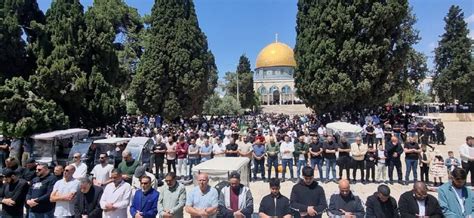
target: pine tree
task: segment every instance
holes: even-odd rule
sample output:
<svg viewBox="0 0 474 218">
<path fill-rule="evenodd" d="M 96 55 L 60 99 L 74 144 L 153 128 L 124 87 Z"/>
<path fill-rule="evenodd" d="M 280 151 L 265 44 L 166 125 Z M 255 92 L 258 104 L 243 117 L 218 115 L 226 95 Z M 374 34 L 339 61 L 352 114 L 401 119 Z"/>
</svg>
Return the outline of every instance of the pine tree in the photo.
<svg viewBox="0 0 474 218">
<path fill-rule="evenodd" d="M 68 126 L 68 118 L 64 114 L 59 106 L 55 104 L 52 100 L 47 100 L 33 93 L 31 84 L 20 77 L 14 77 L 13 79 L 7 80 L 3 86 L 0 86 L 0 105 L 2 105 L 2 110 L 0 110 L 0 130 L 4 135 L 18 137 L 26 137 L 32 134 L 47 131 L 64 128 Z"/>
<path fill-rule="evenodd" d="M 84 37 L 85 26 L 83 14 L 83 7 L 78 0 L 57 0 L 52 3 L 51 7 L 46 14 L 46 23 L 43 28 L 43 36 L 42 40 L 38 40 L 39 53 L 37 62 L 38 66 L 37 72 L 31 78 L 35 91 L 48 100 L 53 100 L 59 105 L 69 117 L 73 126 L 80 124 L 81 113 L 81 109 L 84 99 L 86 89 L 88 85 L 86 75 L 84 69 L 89 64 L 85 62 L 86 41 Z"/>
<path fill-rule="evenodd" d="M 474 89 L 472 84 L 474 83 L 474 69 L 471 68 L 472 61 L 471 50 L 472 40 L 468 38 L 469 31 L 466 23 L 464 20 L 464 14 L 459 6 L 451 6 L 447 15 L 444 19 L 446 23 L 445 32 L 442 36 L 438 46 L 435 50 L 435 62 L 436 66 L 435 71 L 435 75 L 433 81 L 433 88 L 435 91 L 441 102 L 452 103 L 456 98 L 462 102 L 474 102 Z"/>
<path fill-rule="evenodd" d="M 169 120 L 180 116 L 187 117 L 201 113 L 204 101 L 213 91 L 217 83 L 217 73 L 213 55 L 208 49 L 206 37 L 199 27 L 193 3 L 191 0 L 180 0 L 176 1 L 156 0 L 150 17 L 149 42 L 140 61 L 137 74 L 133 79 L 130 90 L 130 96 L 136 103 L 140 111 L 147 113 L 159 113 Z"/>
<path fill-rule="evenodd" d="M 295 83 L 298 97 L 302 99 L 306 105 L 319 112 L 350 110 L 371 107 L 384 103 L 402 87 L 403 80 L 407 78 L 406 73 L 406 60 L 411 47 L 418 39 L 417 33 L 412 28 L 415 19 L 410 12 L 407 1 L 385 1 L 381 2 L 351 1 L 325 1 L 299 0 L 298 4 L 297 25 L 297 38 L 295 50 L 295 57 L 297 61 L 297 66 L 295 74 Z"/>
</svg>

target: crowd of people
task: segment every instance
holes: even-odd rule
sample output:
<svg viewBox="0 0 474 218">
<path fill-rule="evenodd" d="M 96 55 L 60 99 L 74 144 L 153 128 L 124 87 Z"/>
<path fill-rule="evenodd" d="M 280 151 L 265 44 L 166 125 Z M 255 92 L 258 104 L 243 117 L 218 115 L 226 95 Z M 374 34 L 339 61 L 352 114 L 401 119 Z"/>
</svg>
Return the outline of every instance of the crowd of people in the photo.
<svg viewBox="0 0 474 218">
<path fill-rule="evenodd" d="M 433 123 L 425 120 L 417 123 L 411 116 L 391 108 L 374 112 L 333 114 L 297 116 L 262 114 L 233 117 L 204 118 L 166 122 L 159 116 L 125 116 L 116 126 L 91 130 L 91 136 L 118 137 L 146 136 L 152 138 L 154 142 L 149 163 L 143 164 L 133 158 L 123 144 L 118 144 L 115 155 L 105 152 L 99 154 L 98 163 L 88 153 L 85 161 L 82 154 L 74 154 L 70 164 L 49 169 L 47 164 L 36 162 L 33 158 L 25 159 L 25 154 L 32 151 L 16 144 L 15 140 L 3 140 L 0 144 L 4 182 L 0 189 L 0 199 L 5 217 L 17 217 L 27 211 L 27 217 L 127 217 L 127 212 L 134 217 L 183 217 L 183 210 L 195 217 L 247 217 L 254 212 L 253 199 L 250 188 L 240 183 L 240 175 L 237 171 L 230 174 L 228 186 L 218 190 L 208 185 L 209 178 L 206 174 L 192 175 L 192 167 L 213 158 L 240 157 L 249 158 L 249 179 L 268 181 L 271 193 L 263 198 L 258 211 L 261 217 L 284 216 L 296 216 L 319 217 L 325 212 L 332 216 L 375 217 L 447 216 L 468 215 L 472 213 L 472 193 L 465 183 L 469 172 L 473 182 L 474 160 L 474 137 L 468 137 L 460 149 L 460 160 L 450 151 L 446 159 L 436 151 L 434 144 L 444 145 L 445 141 L 443 122 Z M 363 131 L 354 141 L 341 135 L 334 134 L 326 128 L 326 124 L 335 120 L 340 120 L 359 125 Z M 365 183 L 382 183 L 374 195 L 369 197 L 365 204 L 350 190 L 350 185 L 358 182 Z M 401 196 L 398 203 L 390 196 L 389 184 L 394 182 L 393 170 L 397 172 L 397 182 L 408 186 L 408 181 L 413 181 L 413 190 Z M 328 205 L 322 183 L 338 182 L 340 193 L 330 196 Z M 284 182 L 288 179 L 295 183 L 289 199 L 279 193 L 280 182 Z M 427 194 L 427 185 L 440 186 L 438 200 Z M 181 180 L 196 180 L 198 185 L 188 194 Z M 451 179 L 443 185 L 443 179 L 448 175 Z M 406 165 L 406 171 L 402 171 L 402 159 Z"/>
</svg>

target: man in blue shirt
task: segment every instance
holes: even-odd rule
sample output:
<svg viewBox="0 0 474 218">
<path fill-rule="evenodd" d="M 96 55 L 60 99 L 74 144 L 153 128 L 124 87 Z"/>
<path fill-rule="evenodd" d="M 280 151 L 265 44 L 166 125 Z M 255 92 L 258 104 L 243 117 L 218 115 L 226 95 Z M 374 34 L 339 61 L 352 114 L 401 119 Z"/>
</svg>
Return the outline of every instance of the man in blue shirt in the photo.
<svg viewBox="0 0 474 218">
<path fill-rule="evenodd" d="M 265 147 L 261 141 L 257 139 L 255 145 L 253 145 L 253 152 L 254 164 L 253 179 L 256 180 L 257 180 L 257 175 L 258 171 L 260 171 L 262 179 L 263 180 L 265 180 Z"/>
<path fill-rule="evenodd" d="M 209 179 L 207 174 L 201 172 L 197 177 L 198 186 L 193 188 L 191 192 L 187 195 L 186 202 L 185 211 L 193 217 L 202 217 L 215 218 L 216 216 L 218 205 L 218 193 L 215 188 L 208 185 Z"/>
<path fill-rule="evenodd" d="M 148 176 L 142 176 L 140 179 L 142 189 L 137 190 L 133 199 L 132 203 L 130 207 L 130 214 L 135 218 L 139 217 L 146 218 L 154 218 L 157 216 L 158 212 L 157 206 L 158 202 L 159 194 L 156 190 L 151 187 L 151 178 Z"/>
</svg>

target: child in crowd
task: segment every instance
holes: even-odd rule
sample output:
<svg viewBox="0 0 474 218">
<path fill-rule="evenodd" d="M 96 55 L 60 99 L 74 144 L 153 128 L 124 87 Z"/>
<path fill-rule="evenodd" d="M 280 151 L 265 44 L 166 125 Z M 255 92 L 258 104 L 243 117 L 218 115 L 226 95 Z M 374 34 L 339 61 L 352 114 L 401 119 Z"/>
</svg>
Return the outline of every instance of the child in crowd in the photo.
<svg viewBox="0 0 474 218">
<path fill-rule="evenodd" d="M 447 171 L 445 166 L 444 163 L 443 157 L 439 154 L 437 153 L 434 158 L 432 162 L 432 165 L 430 169 L 430 173 L 431 175 L 434 179 L 434 186 L 440 186 L 443 184 L 442 181 L 442 177 L 446 176 Z M 437 183 L 437 182 L 437 177 L 439 181 L 439 183 Z"/>
<path fill-rule="evenodd" d="M 453 151 L 448 151 L 448 156 L 449 156 L 445 161 L 445 165 L 447 169 L 448 174 L 449 174 L 456 168 L 460 166 L 460 162 L 456 157 L 455 159 Z"/>
</svg>

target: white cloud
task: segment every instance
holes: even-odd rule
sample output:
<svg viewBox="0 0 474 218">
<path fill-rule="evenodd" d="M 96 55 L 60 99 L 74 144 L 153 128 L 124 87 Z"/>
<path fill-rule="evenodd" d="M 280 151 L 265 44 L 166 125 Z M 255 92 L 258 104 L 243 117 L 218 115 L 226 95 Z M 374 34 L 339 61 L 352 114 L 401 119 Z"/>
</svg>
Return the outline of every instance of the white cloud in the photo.
<svg viewBox="0 0 474 218">
<path fill-rule="evenodd" d="M 465 21 L 469 24 L 474 23 L 474 14 L 471 14 L 470 16 L 465 19 Z"/>
<path fill-rule="evenodd" d="M 432 43 L 428 43 L 430 44 L 428 45 L 430 49 L 434 49 L 437 45 L 437 42 L 430 42 Z"/>
<path fill-rule="evenodd" d="M 468 36 L 470 38 L 474 40 L 474 31 L 472 30 L 471 30 Z"/>
</svg>

